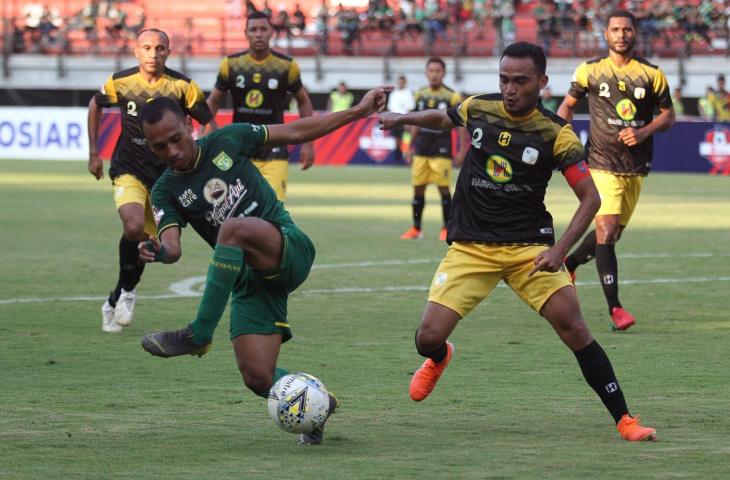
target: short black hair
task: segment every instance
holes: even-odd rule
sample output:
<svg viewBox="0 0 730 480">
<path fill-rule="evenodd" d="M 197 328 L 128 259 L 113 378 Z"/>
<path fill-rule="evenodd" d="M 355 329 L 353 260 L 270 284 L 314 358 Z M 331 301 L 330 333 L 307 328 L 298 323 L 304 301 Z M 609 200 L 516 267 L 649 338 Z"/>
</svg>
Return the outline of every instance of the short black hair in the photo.
<svg viewBox="0 0 730 480">
<path fill-rule="evenodd" d="M 171 99 L 166 97 L 159 97 L 153 99 L 144 105 L 140 111 L 138 119 L 141 125 L 146 123 L 152 125 L 158 123 L 163 117 L 165 112 L 168 111 L 174 114 L 179 119 L 184 121 L 186 119 L 186 115 L 178 103 Z"/>
<path fill-rule="evenodd" d="M 267 16 L 264 12 L 256 10 L 247 15 L 246 21 L 246 25 L 252 20 L 265 19 L 271 25 L 271 21 L 268 15 Z"/>
<path fill-rule="evenodd" d="M 500 58 L 500 62 L 504 57 L 517 58 L 531 58 L 535 67 L 539 74 L 544 75 L 546 71 L 546 66 L 547 62 L 545 53 L 542 47 L 526 42 L 516 42 L 506 47 Z"/>
<path fill-rule="evenodd" d="M 427 68 L 431 63 L 437 63 L 441 65 L 445 72 L 446 68 L 446 67 L 445 63 L 441 57 L 439 57 L 433 56 L 428 59 L 426 64 Z"/>
<path fill-rule="evenodd" d="M 628 18 L 631 20 L 633 28 L 637 28 L 637 24 L 635 16 L 627 10 L 623 9 L 615 9 L 609 12 L 605 20 L 605 28 L 607 29 L 611 18 Z"/>
<path fill-rule="evenodd" d="M 717 77 L 717 81 L 719 81 L 724 82 L 725 80 L 725 76 L 723 74 L 719 74 Z"/>
</svg>

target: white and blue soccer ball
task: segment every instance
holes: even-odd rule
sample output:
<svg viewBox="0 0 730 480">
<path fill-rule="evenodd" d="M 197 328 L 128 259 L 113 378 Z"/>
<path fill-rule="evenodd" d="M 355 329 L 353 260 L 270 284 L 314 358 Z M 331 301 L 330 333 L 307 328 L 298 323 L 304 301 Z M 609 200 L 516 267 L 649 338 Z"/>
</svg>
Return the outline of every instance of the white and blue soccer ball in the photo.
<svg viewBox="0 0 730 480">
<path fill-rule="evenodd" d="M 292 434 L 309 433 L 323 425 L 327 418 L 329 407 L 329 395 L 324 385 L 315 377 L 301 372 L 286 375 L 280 378 L 271 389 L 268 396 L 268 408 L 269 414 L 279 428 Z"/>
</svg>

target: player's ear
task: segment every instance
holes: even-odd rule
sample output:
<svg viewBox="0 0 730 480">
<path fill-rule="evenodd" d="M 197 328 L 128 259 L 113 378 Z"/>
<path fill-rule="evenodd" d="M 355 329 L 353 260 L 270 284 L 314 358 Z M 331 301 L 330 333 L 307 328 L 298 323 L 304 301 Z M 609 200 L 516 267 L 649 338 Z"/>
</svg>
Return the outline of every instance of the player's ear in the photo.
<svg viewBox="0 0 730 480">
<path fill-rule="evenodd" d="M 540 88 L 540 90 L 544 89 L 547 85 L 549 80 L 549 76 L 545 75 L 542 75 L 539 82 Z"/>
<path fill-rule="evenodd" d="M 194 128 L 193 123 L 191 117 L 187 116 L 185 118 L 186 128 L 188 132 L 192 135 L 194 131 Z"/>
</svg>

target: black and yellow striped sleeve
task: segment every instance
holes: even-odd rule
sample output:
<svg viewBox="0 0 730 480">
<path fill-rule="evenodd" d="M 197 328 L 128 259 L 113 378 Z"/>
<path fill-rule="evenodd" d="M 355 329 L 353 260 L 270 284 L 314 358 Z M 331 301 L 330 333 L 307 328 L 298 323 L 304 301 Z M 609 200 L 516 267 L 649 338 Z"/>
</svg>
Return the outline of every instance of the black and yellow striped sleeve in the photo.
<svg viewBox="0 0 730 480">
<path fill-rule="evenodd" d="M 195 81 L 191 80 L 188 83 L 185 95 L 184 103 L 188 114 L 197 120 L 200 124 L 207 124 L 212 120 L 213 116 L 205 100 L 205 97 L 201 89 Z"/>
<path fill-rule="evenodd" d="M 568 93 L 571 96 L 577 99 L 582 99 L 588 92 L 588 64 L 584 61 L 575 70 Z"/>
<path fill-rule="evenodd" d="M 559 131 L 554 144 L 553 150 L 553 154 L 557 162 L 558 169 L 562 170 L 585 159 L 585 153 L 584 148 L 580 140 L 574 132 L 570 123 L 566 123 Z"/>
<path fill-rule="evenodd" d="M 456 106 L 451 107 L 447 109 L 447 113 L 452 122 L 455 126 L 464 127 L 468 127 L 468 110 L 470 102 L 476 97 L 472 96 L 464 100 Z"/>
<path fill-rule="evenodd" d="M 228 57 L 224 57 L 219 65 L 219 69 L 215 84 L 215 88 L 219 90 L 226 91 L 230 88 L 229 84 L 230 72 L 229 61 Z"/>
<path fill-rule="evenodd" d="M 295 60 L 291 60 L 291 61 L 288 73 L 287 84 L 287 90 L 290 92 L 295 93 L 301 89 L 303 85 L 301 79 L 301 75 L 300 68 L 298 64 Z"/>
<path fill-rule="evenodd" d="M 653 83 L 652 87 L 654 95 L 657 100 L 657 104 L 659 108 L 667 109 L 672 107 L 673 104 L 667 79 L 665 75 L 661 69 L 657 68 L 654 74 Z"/>
<path fill-rule="evenodd" d="M 97 105 L 101 106 L 106 107 L 112 106 L 118 104 L 118 100 L 114 78 L 113 74 L 112 76 L 109 76 L 105 83 L 102 87 L 99 92 L 96 93 L 95 98 Z"/>
</svg>

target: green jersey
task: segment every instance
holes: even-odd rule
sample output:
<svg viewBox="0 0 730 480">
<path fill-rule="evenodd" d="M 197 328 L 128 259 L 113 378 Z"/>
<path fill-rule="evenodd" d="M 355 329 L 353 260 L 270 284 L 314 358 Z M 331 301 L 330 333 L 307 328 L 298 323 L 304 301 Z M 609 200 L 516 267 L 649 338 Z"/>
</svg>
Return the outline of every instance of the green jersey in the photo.
<svg viewBox="0 0 730 480">
<path fill-rule="evenodd" d="M 156 182 L 152 191 L 153 211 L 159 234 L 171 227 L 183 228 L 189 223 L 200 236 L 212 246 L 216 244 L 219 228 L 227 218 L 259 217 L 275 224 L 292 223 L 290 216 L 276 196 L 274 191 L 248 157 L 268 141 L 268 131 L 265 126 L 245 124 L 231 124 L 198 140 L 198 157 L 192 170 L 187 172 L 179 172 L 168 168 Z"/>
</svg>

